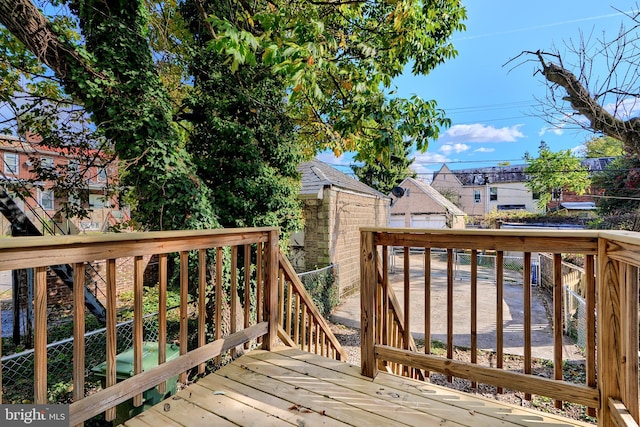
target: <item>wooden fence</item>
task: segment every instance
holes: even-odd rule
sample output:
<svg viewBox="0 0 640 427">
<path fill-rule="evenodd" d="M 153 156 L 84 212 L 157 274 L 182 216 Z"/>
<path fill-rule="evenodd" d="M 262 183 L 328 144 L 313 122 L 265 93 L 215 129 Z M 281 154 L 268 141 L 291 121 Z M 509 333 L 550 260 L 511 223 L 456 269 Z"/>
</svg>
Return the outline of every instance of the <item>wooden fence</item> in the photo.
<svg viewBox="0 0 640 427">
<path fill-rule="evenodd" d="M 640 263 L 640 233 L 582 231 L 555 231 L 549 234 L 543 231 L 374 229 L 367 228 L 361 231 L 361 259 L 362 373 L 373 378 L 380 368 L 395 364 L 403 367 L 402 374 L 414 375 L 409 368 L 437 372 L 495 386 L 523 391 L 530 400 L 533 393 L 555 399 L 558 409 L 564 400 L 586 406 L 593 417 L 597 413 L 599 425 L 610 426 L 638 419 L 638 267 Z M 447 251 L 447 282 L 446 323 L 447 327 L 446 356 L 432 355 L 428 344 L 423 354 L 412 351 L 409 344 L 410 317 L 409 267 L 404 267 L 404 301 L 399 308 L 392 308 L 384 296 L 390 292 L 385 255 L 389 247 L 403 247 L 406 255 L 409 248 L 422 248 L 425 252 L 423 276 L 425 307 L 423 331 L 428 343 L 430 335 L 430 291 L 431 285 L 430 252 L 433 247 Z M 583 384 L 570 383 L 563 378 L 562 295 L 562 253 L 584 255 L 587 335 L 585 353 L 586 377 Z M 553 301 L 552 306 L 554 378 L 543 378 L 532 374 L 531 253 L 546 252 L 553 254 Z M 520 372 L 504 369 L 504 322 L 503 318 L 504 254 L 507 250 L 523 252 L 524 262 L 524 331 L 524 370 Z M 477 329 L 478 251 L 496 250 L 495 367 L 483 366 L 477 363 Z M 454 271 L 453 264 L 454 251 L 468 251 L 471 256 L 471 273 L 469 281 L 471 332 L 471 362 L 455 360 L 453 353 L 453 323 L 456 306 L 453 296 Z M 399 331 L 384 313 L 396 309 L 398 318 L 404 318 L 402 338 Z"/>
</svg>

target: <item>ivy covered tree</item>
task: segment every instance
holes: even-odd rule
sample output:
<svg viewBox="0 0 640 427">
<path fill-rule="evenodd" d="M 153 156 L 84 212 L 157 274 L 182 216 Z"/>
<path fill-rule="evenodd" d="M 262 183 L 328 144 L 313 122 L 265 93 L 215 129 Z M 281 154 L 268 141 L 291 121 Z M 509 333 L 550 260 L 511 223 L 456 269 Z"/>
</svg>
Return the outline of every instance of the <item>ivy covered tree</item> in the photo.
<svg viewBox="0 0 640 427">
<path fill-rule="evenodd" d="M 409 152 L 412 146 L 411 141 L 407 141 L 403 144 L 403 148 L 390 151 L 389 158 L 381 161 L 368 159 L 365 159 L 364 164 L 360 166 L 356 165 L 350 166 L 360 181 L 379 191 L 384 194 L 389 194 L 392 188 L 400 184 L 405 178 L 410 177 L 415 178 L 417 175 L 410 167 L 415 158 L 409 158 Z M 359 160 L 357 155 L 354 160 Z"/>
<path fill-rule="evenodd" d="M 198 44 L 190 66 L 194 81 L 193 90 L 188 100 L 192 130 L 186 149 L 194 156 L 198 175 L 211 190 L 216 213 L 222 227 L 281 226 L 283 240 L 291 232 L 301 228 L 302 218 L 298 196 L 299 182 L 297 167 L 302 160 L 302 151 L 295 135 L 295 124 L 286 112 L 285 87 L 281 78 L 273 74 L 269 68 L 257 63 L 253 66 L 241 65 L 233 72 L 225 62 L 224 57 L 205 48 L 210 36 L 192 1 L 183 7 L 184 15 Z"/>
<path fill-rule="evenodd" d="M 540 209 L 546 210 L 549 203 L 553 200 L 558 200 L 560 195 L 563 190 L 573 191 L 580 195 L 585 193 L 591 184 L 590 174 L 577 157 L 572 154 L 570 150 L 561 150 L 557 152 L 552 152 L 544 141 L 540 145 L 537 159 L 528 155 L 524 156 L 527 166 L 524 171 L 529 177 L 525 185 L 533 193 L 539 195 L 537 204 Z"/>
<path fill-rule="evenodd" d="M 217 226 L 213 193 L 220 184 L 210 178 L 215 162 L 205 166 L 199 147 L 190 141 L 192 129 L 203 135 L 202 120 L 196 121 L 196 108 L 207 108 L 212 99 L 205 99 L 193 83 L 207 85 L 206 70 L 196 78 L 197 64 L 188 62 L 193 58 L 209 58 L 205 55 L 166 55 L 163 45 L 172 44 L 175 51 L 192 47 L 222 55 L 232 73 L 226 75 L 226 84 L 242 87 L 235 72 L 257 79 L 255 88 L 266 93 L 251 99 L 267 102 L 281 95 L 290 122 L 283 122 L 280 136 L 286 135 L 292 122 L 295 136 L 310 156 L 322 148 L 357 151 L 366 158 L 384 158 L 386 141 L 413 139 L 418 149 L 426 149 L 429 139 L 437 137 L 440 128 L 450 123 L 433 100 L 396 98 L 391 83 L 410 63 L 415 74 L 425 74 L 457 53 L 449 40 L 454 32 L 464 29 L 465 10 L 460 0 L 417 3 L 407 0 L 392 3 L 376 0 L 369 2 L 226 2 L 224 11 L 219 2 L 193 0 L 190 4 L 198 10 L 204 31 L 199 31 L 194 42 L 177 14 L 178 2 L 70 0 L 52 1 L 54 16 L 46 16 L 29 0 L 0 0 L 0 21 L 4 37 L 0 44 L 6 59 L 0 69 L 10 83 L 25 77 L 24 64 L 49 67 L 30 74 L 28 78 L 40 85 L 40 95 L 51 98 L 51 94 L 86 109 L 96 128 L 96 134 L 110 144 L 125 172 L 121 182 L 131 195 L 135 217 L 149 229 L 195 228 Z M 263 172 L 290 178 L 281 156 L 296 157 L 285 138 L 283 152 L 274 151 L 261 157 L 273 170 Z M 250 139 L 265 131 L 240 118 L 237 129 L 247 125 L 255 135 L 236 137 L 248 149 Z M 152 24 L 163 14 L 170 24 L 160 31 Z M 268 83 L 260 74 L 265 68 L 279 76 Z M 14 99 L 21 91 L 14 89 L 2 93 L 5 101 Z M 226 114 L 236 114 L 222 104 L 214 104 Z M 268 117 L 265 108 L 259 107 L 260 119 Z M 67 5 L 70 13 L 57 13 Z M 254 177 L 248 173 L 245 185 Z"/>
</svg>

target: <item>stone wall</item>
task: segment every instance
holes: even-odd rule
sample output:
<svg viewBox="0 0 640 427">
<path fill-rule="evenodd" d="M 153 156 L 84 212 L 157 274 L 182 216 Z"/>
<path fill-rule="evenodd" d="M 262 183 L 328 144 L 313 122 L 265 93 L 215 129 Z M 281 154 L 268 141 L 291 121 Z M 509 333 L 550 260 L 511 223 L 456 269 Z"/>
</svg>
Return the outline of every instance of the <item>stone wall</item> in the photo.
<svg viewBox="0 0 640 427">
<path fill-rule="evenodd" d="M 389 200 L 342 190 L 334 188 L 324 188 L 322 199 L 303 199 L 305 224 L 304 237 L 304 255 L 306 272 L 332 264 L 336 265 L 336 280 L 341 298 L 347 295 L 358 291 L 360 284 L 360 227 L 386 227 L 389 213 Z"/>
</svg>

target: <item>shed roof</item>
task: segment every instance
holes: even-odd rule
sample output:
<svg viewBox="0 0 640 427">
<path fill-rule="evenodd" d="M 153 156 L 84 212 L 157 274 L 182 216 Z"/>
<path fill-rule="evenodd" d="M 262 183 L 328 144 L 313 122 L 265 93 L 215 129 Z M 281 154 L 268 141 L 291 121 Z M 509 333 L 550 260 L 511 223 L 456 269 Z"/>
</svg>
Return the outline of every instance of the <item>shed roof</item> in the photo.
<svg viewBox="0 0 640 427">
<path fill-rule="evenodd" d="M 445 208 L 449 212 L 455 215 L 464 216 L 467 214 L 455 205 L 438 191 L 430 185 L 426 183 L 418 181 L 412 178 L 408 177 L 399 185 L 402 186 L 402 183 L 409 182 L 413 183 L 416 186 L 424 193 L 432 199 L 437 203 Z"/>
<path fill-rule="evenodd" d="M 349 176 L 329 165 L 318 160 L 313 160 L 302 163 L 298 168 L 298 172 L 301 173 L 301 195 L 321 195 L 321 191 L 326 187 L 335 187 L 371 196 L 388 199 L 389 197 L 361 182 Z"/>
</svg>

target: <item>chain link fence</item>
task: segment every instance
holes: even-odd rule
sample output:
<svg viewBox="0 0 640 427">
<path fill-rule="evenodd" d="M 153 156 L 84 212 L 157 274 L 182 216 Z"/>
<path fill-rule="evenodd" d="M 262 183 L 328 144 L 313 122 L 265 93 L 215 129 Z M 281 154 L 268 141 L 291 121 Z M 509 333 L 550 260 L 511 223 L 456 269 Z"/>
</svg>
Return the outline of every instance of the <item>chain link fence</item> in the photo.
<svg viewBox="0 0 640 427">
<path fill-rule="evenodd" d="M 29 349 L 22 352 L 4 356 L 0 359 L 2 372 L 2 385 L 5 390 L 11 390 L 11 395 L 33 396 L 34 349 Z M 298 274 L 300 279 L 323 315 L 327 315 L 339 303 L 338 288 L 335 284 L 336 268 L 334 264 L 320 269 Z M 68 338 L 47 345 L 47 360 L 49 389 L 57 383 L 71 382 L 73 373 L 73 338 Z M 90 375 L 92 369 L 106 360 L 106 327 L 85 334 L 85 375 Z M 117 354 L 133 347 L 133 319 L 119 323 L 116 328 L 117 340 Z M 143 341 L 157 342 L 159 326 L 157 312 L 143 316 Z M 178 306 L 167 310 L 177 310 Z"/>
<path fill-rule="evenodd" d="M 14 394 L 19 394 L 23 396 L 33 396 L 34 349 L 30 349 L 22 352 L 2 357 L 2 386 Z M 73 365 L 72 361 L 73 349 L 73 338 L 69 338 L 48 344 L 47 349 L 47 363 L 49 388 L 58 383 L 71 382 L 73 373 Z M 85 334 L 85 375 L 89 375 L 92 369 L 106 360 L 106 327 Z M 133 319 L 119 323 L 116 328 L 117 354 L 133 347 Z M 157 313 L 143 316 L 143 341 L 158 342 L 158 320 Z M 168 309 L 173 310 L 178 307 Z"/>
</svg>

